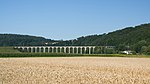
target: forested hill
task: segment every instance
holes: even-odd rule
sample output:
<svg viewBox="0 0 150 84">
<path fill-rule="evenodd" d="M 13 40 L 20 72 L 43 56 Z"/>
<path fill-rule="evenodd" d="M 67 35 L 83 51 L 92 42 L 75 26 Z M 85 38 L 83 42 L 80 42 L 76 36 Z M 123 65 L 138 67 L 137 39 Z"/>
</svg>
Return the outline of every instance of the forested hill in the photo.
<svg viewBox="0 0 150 84">
<path fill-rule="evenodd" d="M 107 33 L 109 34 L 95 35 L 88 36 L 77 38 L 76 40 L 72 40 L 64 42 L 58 43 L 61 45 L 91 45 L 106 46 L 111 46 L 126 45 L 133 45 L 138 43 L 142 41 L 142 42 L 146 42 L 147 45 L 150 45 L 150 23 L 148 24 L 143 24 L 138 26 L 132 27 L 128 27 L 121 30 L 118 30 L 113 32 Z"/>
<path fill-rule="evenodd" d="M 112 32 L 107 33 L 109 34 L 93 35 L 82 37 L 77 38 L 77 39 L 65 41 L 57 41 L 49 39 L 46 39 L 42 37 L 32 36 L 27 35 L 9 34 L 0 34 L 0 46 L 33 46 L 50 45 L 60 45 L 64 46 L 71 45 L 85 45 L 102 46 L 117 46 L 122 45 L 129 46 L 134 45 L 145 44 L 142 46 L 145 46 L 150 45 L 150 23 L 148 24 L 143 24 L 138 26 L 132 27 L 128 27 L 121 30 L 119 30 Z"/>
<path fill-rule="evenodd" d="M 0 34 L 0 46 L 33 46 L 37 45 L 35 46 L 39 45 L 37 46 L 42 45 L 53 45 L 51 44 L 55 42 L 55 41 L 50 39 L 46 39 L 42 37 L 31 36 L 27 35 L 12 34 Z"/>
</svg>

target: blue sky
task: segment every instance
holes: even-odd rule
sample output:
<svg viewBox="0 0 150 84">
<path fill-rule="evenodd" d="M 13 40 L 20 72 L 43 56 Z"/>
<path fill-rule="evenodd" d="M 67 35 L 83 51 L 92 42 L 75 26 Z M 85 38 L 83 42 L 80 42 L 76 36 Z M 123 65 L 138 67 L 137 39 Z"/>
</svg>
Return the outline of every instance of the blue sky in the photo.
<svg viewBox="0 0 150 84">
<path fill-rule="evenodd" d="M 149 23 L 150 17 L 150 0 L 0 0 L 0 33 L 4 33 L 23 34 L 42 36 L 51 39 L 64 40 L 69 39 L 74 39 L 81 36 L 84 36 L 96 34 L 101 34 L 120 29 L 130 26 L 135 26 L 140 24 Z"/>
</svg>

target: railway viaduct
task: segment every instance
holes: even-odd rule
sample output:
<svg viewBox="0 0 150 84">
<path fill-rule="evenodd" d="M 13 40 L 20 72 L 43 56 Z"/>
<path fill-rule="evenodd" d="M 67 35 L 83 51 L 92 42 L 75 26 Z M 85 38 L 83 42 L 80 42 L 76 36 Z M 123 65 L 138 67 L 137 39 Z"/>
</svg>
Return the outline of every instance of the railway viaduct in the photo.
<svg viewBox="0 0 150 84">
<path fill-rule="evenodd" d="M 72 54 L 70 53 L 75 54 L 94 54 L 95 50 L 95 47 L 97 46 L 17 46 L 13 48 L 18 49 L 23 52 L 39 53 L 67 53 Z"/>
</svg>

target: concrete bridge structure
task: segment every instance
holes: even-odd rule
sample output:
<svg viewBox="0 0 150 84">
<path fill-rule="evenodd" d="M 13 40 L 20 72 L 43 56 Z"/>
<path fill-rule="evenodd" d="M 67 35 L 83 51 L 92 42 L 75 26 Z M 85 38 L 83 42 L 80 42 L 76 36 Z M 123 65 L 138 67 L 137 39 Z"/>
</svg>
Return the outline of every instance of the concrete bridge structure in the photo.
<svg viewBox="0 0 150 84">
<path fill-rule="evenodd" d="M 62 53 L 77 54 L 94 54 L 95 50 L 95 47 L 97 46 L 18 46 L 13 48 L 18 49 L 23 52 L 40 53 Z"/>
</svg>

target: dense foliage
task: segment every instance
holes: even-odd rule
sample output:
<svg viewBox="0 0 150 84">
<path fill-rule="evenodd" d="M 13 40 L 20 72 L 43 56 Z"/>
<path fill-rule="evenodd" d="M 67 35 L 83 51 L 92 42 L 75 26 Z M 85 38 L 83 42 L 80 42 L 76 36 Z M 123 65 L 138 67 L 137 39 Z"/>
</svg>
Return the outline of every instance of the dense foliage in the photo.
<svg viewBox="0 0 150 84">
<path fill-rule="evenodd" d="M 34 45 L 38 46 L 42 45 L 46 45 L 46 42 L 49 46 L 50 45 L 54 42 L 56 41 L 50 39 L 46 39 L 42 37 L 40 37 L 25 35 L 11 34 L 0 34 L 0 46 L 36 46 Z"/>
</svg>

